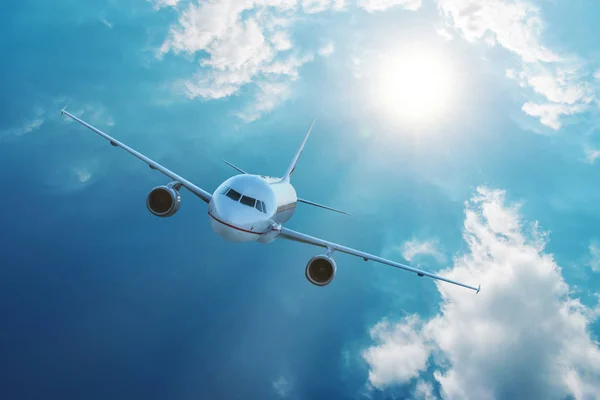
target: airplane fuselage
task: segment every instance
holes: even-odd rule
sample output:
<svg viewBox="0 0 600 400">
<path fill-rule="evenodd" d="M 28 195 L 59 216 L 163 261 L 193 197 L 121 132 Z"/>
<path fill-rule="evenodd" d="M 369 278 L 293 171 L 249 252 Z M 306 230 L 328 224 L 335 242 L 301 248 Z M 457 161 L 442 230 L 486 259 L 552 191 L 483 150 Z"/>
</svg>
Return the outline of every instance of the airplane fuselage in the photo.
<svg viewBox="0 0 600 400">
<path fill-rule="evenodd" d="M 216 189 L 208 206 L 208 213 L 211 227 L 220 237 L 233 242 L 244 242 L 257 241 L 266 243 L 275 239 L 276 233 L 271 229 L 274 224 L 282 224 L 290 219 L 295 211 L 297 200 L 296 191 L 289 181 L 260 175 L 243 174 L 231 177 L 224 182 Z"/>
</svg>

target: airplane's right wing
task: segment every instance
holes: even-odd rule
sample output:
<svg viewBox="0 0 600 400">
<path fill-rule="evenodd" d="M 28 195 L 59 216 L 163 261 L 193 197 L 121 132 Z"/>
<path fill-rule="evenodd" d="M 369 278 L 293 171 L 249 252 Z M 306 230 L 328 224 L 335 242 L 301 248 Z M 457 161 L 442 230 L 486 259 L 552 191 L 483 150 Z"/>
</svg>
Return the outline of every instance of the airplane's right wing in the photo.
<svg viewBox="0 0 600 400">
<path fill-rule="evenodd" d="M 115 147 L 119 147 L 126 151 L 130 154 L 143 161 L 152 169 L 159 171 L 171 179 L 180 183 L 187 189 L 207 203 L 209 203 L 212 197 L 210 193 L 202 189 L 163 166 L 154 161 L 112 137 L 73 115 L 64 109 L 60 113 L 66 115 L 77 122 L 93 131 L 106 139 Z"/>
<path fill-rule="evenodd" d="M 337 251 L 362 258 L 366 261 L 370 260 L 408 271 L 416 273 L 420 276 L 427 276 L 431 278 L 443 281 L 470 289 L 479 292 L 481 286 L 475 287 L 445 278 L 441 276 L 390 260 L 354 249 L 311 236 L 283 227 L 278 227 L 273 229 L 280 232 L 279 233 L 278 237 L 329 249 L 332 251 Z"/>
</svg>

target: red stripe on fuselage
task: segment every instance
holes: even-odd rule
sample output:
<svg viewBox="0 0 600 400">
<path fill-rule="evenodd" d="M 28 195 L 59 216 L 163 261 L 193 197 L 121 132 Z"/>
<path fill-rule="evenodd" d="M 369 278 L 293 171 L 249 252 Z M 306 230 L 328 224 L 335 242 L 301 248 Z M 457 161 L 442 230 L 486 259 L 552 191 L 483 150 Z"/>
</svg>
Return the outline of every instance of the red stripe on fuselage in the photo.
<svg viewBox="0 0 600 400">
<path fill-rule="evenodd" d="M 267 232 L 256 232 L 244 229 L 238 227 L 227 223 L 217 218 L 209 212 L 208 211 L 209 216 L 213 218 L 216 221 L 226 226 L 237 230 L 242 232 L 254 234 L 259 235 L 266 233 Z"/>
</svg>

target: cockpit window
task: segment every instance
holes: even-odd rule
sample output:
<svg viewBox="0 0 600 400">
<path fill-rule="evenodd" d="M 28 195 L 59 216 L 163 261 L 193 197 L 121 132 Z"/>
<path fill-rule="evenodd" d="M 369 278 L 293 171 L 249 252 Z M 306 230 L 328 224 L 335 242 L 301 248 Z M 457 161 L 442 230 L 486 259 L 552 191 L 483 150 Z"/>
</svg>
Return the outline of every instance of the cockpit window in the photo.
<svg viewBox="0 0 600 400">
<path fill-rule="evenodd" d="M 233 189 L 230 189 L 226 194 L 226 196 L 237 202 L 240 198 L 242 195 L 238 192 Z"/>
<path fill-rule="evenodd" d="M 239 201 L 243 204 L 249 206 L 253 208 L 255 207 L 256 199 L 246 196 L 242 196 L 241 200 Z"/>
<path fill-rule="evenodd" d="M 239 202 L 245 205 L 250 207 L 255 208 L 259 211 L 266 214 L 267 210 L 264 202 L 245 195 L 244 196 L 235 190 L 228 187 L 224 187 L 219 193 L 225 195 L 230 198 L 234 201 Z"/>
</svg>

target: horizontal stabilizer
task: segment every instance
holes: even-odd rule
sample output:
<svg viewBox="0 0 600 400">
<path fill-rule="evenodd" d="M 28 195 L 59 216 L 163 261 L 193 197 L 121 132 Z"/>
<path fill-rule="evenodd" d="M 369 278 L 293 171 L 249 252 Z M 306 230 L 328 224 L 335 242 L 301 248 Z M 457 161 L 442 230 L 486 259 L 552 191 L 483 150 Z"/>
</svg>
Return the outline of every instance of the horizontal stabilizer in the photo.
<svg viewBox="0 0 600 400">
<path fill-rule="evenodd" d="M 234 169 L 243 174 L 247 174 L 247 172 L 246 172 L 240 168 L 227 161 L 223 159 L 222 160 L 222 161 Z"/>
<path fill-rule="evenodd" d="M 323 205 L 310 201 L 304 199 L 298 198 L 297 200 L 298 202 L 314 206 L 318 207 L 332 211 L 347 215 L 351 215 L 349 213 Z"/>
</svg>

